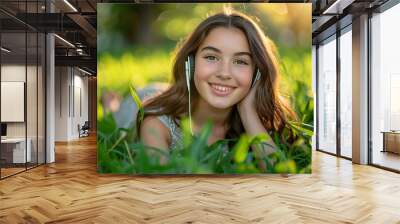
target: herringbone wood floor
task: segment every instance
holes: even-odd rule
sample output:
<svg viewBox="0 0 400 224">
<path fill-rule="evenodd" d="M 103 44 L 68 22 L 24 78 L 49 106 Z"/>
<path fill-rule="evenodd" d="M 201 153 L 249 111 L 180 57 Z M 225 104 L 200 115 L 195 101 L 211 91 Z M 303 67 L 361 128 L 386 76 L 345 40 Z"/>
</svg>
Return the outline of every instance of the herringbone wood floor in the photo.
<svg viewBox="0 0 400 224">
<path fill-rule="evenodd" d="M 374 223 L 400 223 L 400 175 L 368 166 L 353 165 L 351 162 L 318 152 L 313 153 L 313 173 L 309 175 L 296 175 L 285 177 L 278 175 L 206 176 L 188 176 L 184 177 L 162 176 L 134 176 L 100 175 L 96 173 L 96 144 L 94 136 L 66 144 L 58 144 L 56 148 L 56 163 L 40 167 L 4 180 L 0 181 L 0 223 L 178 223 Z"/>
</svg>

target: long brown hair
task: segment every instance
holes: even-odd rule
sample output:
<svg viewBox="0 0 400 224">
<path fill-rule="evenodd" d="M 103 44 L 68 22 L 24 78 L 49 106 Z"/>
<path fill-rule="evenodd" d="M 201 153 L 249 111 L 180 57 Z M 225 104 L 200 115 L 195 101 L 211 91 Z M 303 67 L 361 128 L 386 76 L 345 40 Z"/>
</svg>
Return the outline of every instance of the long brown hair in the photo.
<svg viewBox="0 0 400 224">
<path fill-rule="evenodd" d="M 288 104 L 281 95 L 279 89 L 279 82 L 280 74 L 276 48 L 273 42 L 267 37 L 256 23 L 250 18 L 242 13 L 230 11 L 216 14 L 209 17 L 199 24 L 193 32 L 181 43 L 177 47 L 172 69 L 173 78 L 173 82 L 169 89 L 145 103 L 144 108 L 146 112 L 146 116 L 151 115 L 168 115 L 179 121 L 183 116 L 188 116 L 188 105 L 189 101 L 185 73 L 185 61 L 189 55 L 195 55 L 199 47 L 210 31 L 218 27 L 237 28 L 241 30 L 247 38 L 251 53 L 256 66 L 261 71 L 261 76 L 258 82 L 255 98 L 256 102 L 256 110 L 264 126 L 268 131 L 281 133 L 290 119 L 296 119 L 296 115 Z M 237 109 L 234 106 L 227 122 L 230 126 L 225 138 L 238 138 L 244 131 Z M 199 96 L 192 77 L 191 82 L 192 112 L 197 102 Z"/>
</svg>

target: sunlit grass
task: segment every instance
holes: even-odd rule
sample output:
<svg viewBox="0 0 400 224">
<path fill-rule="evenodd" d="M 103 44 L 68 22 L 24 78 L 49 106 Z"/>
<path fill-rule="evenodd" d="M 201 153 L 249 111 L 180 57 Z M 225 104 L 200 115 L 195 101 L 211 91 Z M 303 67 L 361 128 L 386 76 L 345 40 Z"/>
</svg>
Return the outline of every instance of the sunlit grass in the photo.
<svg viewBox="0 0 400 224">
<path fill-rule="evenodd" d="M 228 174 L 251 173 L 311 173 L 311 145 L 312 127 L 298 123 L 290 123 L 281 135 L 273 134 L 272 139 L 278 148 L 275 152 L 268 155 L 261 152 L 260 144 L 270 138 L 263 134 L 251 137 L 244 134 L 238 139 L 230 139 L 220 140 L 211 145 L 206 144 L 211 133 L 212 123 L 208 122 L 203 128 L 199 135 L 191 136 L 188 120 L 182 120 L 183 140 L 183 148 L 172 149 L 169 153 L 159 149 L 146 146 L 138 141 L 135 124 L 127 128 L 118 128 L 112 113 L 107 113 L 98 121 L 98 171 L 102 173 L 145 174 L 203 174 L 224 173 Z M 134 88 L 131 88 L 131 95 L 139 108 L 139 119 L 143 119 L 141 103 Z M 289 129 L 294 133 L 295 140 L 289 143 Z M 163 163 L 161 158 L 166 159 Z"/>
<path fill-rule="evenodd" d="M 137 88 L 141 88 L 150 83 L 157 82 L 169 82 L 170 80 L 171 56 L 162 51 L 139 55 L 141 54 L 125 53 L 121 57 L 117 58 L 107 54 L 102 55 L 99 59 L 98 66 L 98 89 L 105 89 L 117 92 L 125 95 L 128 94 L 129 87 L 128 83 L 133 83 Z"/>
<path fill-rule="evenodd" d="M 102 173 L 137 174 L 203 174 L 224 173 L 228 174 L 251 173 L 311 173 L 311 153 L 310 136 L 304 132 L 296 131 L 297 135 L 297 140 L 292 144 L 279 140 L 280 138 L 276 135 L 274 141 L 278 148 L 274 153 L 260 157 L 260 152 L 250 150 L 251 146 L 256 146 L 269 137 L 263 135 L 255 136 L 251 138 L 243 134 L 239 140 L 228 139 L 218 141 L 211 145 L 207 145 L 207 140 L 210 135 L 212 124 L 208 122 L 198 136 L 192 136 L 188 128 L 183 125 L 183 129 L 185 141 L 184 147 L 172 150 L 169 153 L 159 149 L 149 147 L 135 140 L 133 127 L 129 129 L 116 128 L 112 121 L 112 115 L 108 114 L 99 124 L 98 141 L 98 171 Z M 236 142 L 233 148 L 229 148 L 229 142 Z M 166 162 L 162 163 L 160 158 L 166 158 Z"/>
</svg>

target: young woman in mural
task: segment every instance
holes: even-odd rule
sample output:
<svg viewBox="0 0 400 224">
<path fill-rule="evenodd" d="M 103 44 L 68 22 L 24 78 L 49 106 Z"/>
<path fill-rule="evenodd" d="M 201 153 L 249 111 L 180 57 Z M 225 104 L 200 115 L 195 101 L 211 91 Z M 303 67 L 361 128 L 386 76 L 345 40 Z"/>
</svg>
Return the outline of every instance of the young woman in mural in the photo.
<svg viewBox="0 0 400 224">
<path fill-rule="evenodd" d="M 209 17 L 200 23 L 184 42 L 178 45 L 173 67 L 173 82 L 169 89 L 144 103 L 145 113 L 144 119 L 139 125 L 139 133 L 141 139 L 146 145 L 169 151 L 182 146 L 182 136 L 180 124 L 180 120 L 185 117 L 190 117 L 191 129 L 194 134 L 198 133 L 208 120 L 213 121 L 213 129 L 207 143 L 211 144 L 221 139 L 234 139 L 245 133 L 249 136 L 253 136 L 263 133 L 269 135 L 274 132 L 281 133 L 291 119 L 295 119 L 294 112 L 281 96 L 279 90 L 279 65 L 274 44 L 251 18 L 238 12 L 224 12 Z M 268 154 L 274 151 L 276 147 L 270 138 L 263 145 L 263 153 Z"/>
</svg>

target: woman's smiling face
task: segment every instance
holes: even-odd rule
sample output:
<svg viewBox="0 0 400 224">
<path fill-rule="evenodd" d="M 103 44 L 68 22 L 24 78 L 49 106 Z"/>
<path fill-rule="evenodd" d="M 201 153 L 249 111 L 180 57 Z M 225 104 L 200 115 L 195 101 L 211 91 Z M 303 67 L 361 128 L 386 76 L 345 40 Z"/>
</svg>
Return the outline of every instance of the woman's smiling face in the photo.
<svg viewBox="0 0 400 224">
<path fill-rule="evenodd" d="M 248 94 L 251 84 L 254 68 L 254 63 L 252 59 L 247 39 L 244 33 L 240 29 L 234 28 L 218 27 L 211 30 L 198 49 L 195 56 L 195 68 L 194 81 L 201 98 L 211 106 L 220 109 L 225 109 L 230 108 L 239 102 Z"/>
</svg>

